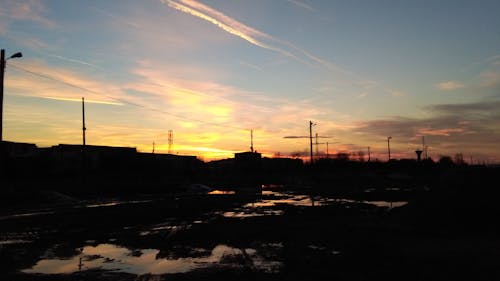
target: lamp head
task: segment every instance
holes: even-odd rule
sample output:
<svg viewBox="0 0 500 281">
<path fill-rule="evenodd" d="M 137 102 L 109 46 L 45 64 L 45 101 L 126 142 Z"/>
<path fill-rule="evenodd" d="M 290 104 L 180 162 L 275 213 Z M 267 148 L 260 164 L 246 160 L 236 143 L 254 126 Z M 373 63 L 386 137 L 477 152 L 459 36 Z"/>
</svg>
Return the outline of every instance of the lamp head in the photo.
<svg viewBox="0 0 500 281">
<path fill-rule="evenodd" d="M 18 52 L 14 54 L 9 57 L 9 59 L 14 58 L 21 58 L 22 57 L 22 53 L 20 52 Z"/>
</svg>

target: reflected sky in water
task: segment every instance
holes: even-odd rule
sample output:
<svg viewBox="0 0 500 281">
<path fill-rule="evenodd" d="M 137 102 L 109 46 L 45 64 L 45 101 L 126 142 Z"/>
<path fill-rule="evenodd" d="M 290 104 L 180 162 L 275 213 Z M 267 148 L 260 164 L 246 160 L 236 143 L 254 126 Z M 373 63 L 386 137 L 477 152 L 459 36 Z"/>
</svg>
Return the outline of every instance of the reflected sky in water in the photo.
<svg viewBox="0 0 500 281">
<path fill-rule="evenodd" d="M 140 275 L 145 274 L 154 274 L 181 273 L 187 272 L 199 268 L 219 265 L 230 266 L 243 266 L 241 265 L 224 262 L 225 257 L 238 256 L 245 257 L 255 268 L 266 271 L 275 271 L 281 264 L 280 262 L 264 260 L 255 249 L 239 249 L 230 247 L 226 245 L 219 245 L 213 248 L 209 255 L 200 257 L 170 258 L 159 258 L 158 255 L 160 251 L 156 249 L 145 249 L 133 251 L 124 247 L 119 246 L 112 244 L 100 244 L 96 246 L 84 246 L 80 254 L 68 259 L 55 258 L 41 259 L 36 265 L 31 268 L 22 271 L 26 273 L 32 273 L 55 274 L 72 273 L 82 270 L 97 269 L 118 271 Z"/>
</svg>

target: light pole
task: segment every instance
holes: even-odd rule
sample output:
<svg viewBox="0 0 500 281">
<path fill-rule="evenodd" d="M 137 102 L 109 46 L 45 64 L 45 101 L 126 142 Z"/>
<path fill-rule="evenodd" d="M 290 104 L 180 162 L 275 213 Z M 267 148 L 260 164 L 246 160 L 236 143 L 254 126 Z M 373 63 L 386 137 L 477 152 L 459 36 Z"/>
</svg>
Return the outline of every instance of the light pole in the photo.
<svg viewBox="0 0 500 281">
<path fill-rule="evenodd" d="M 6 59 L 5 56 L 5 50 L 1 48 L 0 69 L 0 142 L 3 141 L 3 106 L 4 86 L 4 75 L 6 64 L 6 60 L 13 58 L 18 58 L 22 57 L 22 53 L 18 52 L 12 55 Z"/>
<path fill-rule="evenodd" d="M 388 159 L 391 160 L 390 145 L 390 141 L 392 138 L 390 135 L 387 139 L 388 147 Z"/>
</svg>

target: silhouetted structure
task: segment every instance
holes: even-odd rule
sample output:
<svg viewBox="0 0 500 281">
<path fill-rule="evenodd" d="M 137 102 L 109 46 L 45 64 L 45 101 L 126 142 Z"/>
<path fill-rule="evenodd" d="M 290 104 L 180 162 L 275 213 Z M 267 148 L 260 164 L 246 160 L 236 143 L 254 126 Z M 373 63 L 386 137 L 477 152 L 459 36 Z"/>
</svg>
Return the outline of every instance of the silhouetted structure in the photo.
<svg viewBox="0 0 500 281">
<path fill-rule="evenodd" d="M 7 58 L 5 58 L 5 50 L 1 48 L 0 53 L 0 141 L 3 141 L 3 108 L 4 86 L 4 74 L 6 65 L 6 61 L 9 59 L 22 57 L 22 53 L 18 52 L 14 54 Z"/>
<path fill-rule="evenodd" d="M 415 152 L 417 155 L 417 161 L 420 162 L 421 160 L 421 155 L 423 151 L 421 150 L 416 150 Z"/>
<path fill-rule="evenodd" d="M 239 153 L 235 153 L 235 164 L 238 169 L 252 170 L 259 169 L 261 166 L 261 161 L 262 157 L 261 153 L 253 152 L 243 152 Z"/>
</svg>

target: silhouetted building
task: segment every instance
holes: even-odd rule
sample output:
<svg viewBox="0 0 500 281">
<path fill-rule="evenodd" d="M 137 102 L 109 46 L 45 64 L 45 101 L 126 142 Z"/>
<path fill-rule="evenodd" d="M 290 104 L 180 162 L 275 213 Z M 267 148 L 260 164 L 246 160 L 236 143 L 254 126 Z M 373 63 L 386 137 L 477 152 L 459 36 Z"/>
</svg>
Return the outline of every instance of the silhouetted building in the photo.
<svg viewBox="0 0 500 281">
<path fill-rule="evenodd" d="M 170 170 L 175 171 L 184 170 L 182 171 L 190 170 L 194 170 L 200 168 L 202 161 L 195 156 L 184 155 L 149 153 L 137 153 L 139 160 L 142 164 L 146 164 L 146 162 L 153 164 L 157 166 L 161 166 L 164 172 L 167 172 L 170 168 Z"/>
<path fill-rule="evenodd" d="M 1 144 L 1 151 L 4 156 L 11 158 L 20 158 L 33 157 L 37 154 L 38 150 L 37 146 L 35 144 L 27 143 L 12 142 L 8 141 L 2 141 Z"/>
<path fill-rule="evenodd" d="M 242 152 L 240 153 L 235 153 L 235 165 L 237 169 L 251 170 L 260 169 L 261 167 L 262 161 L 262 157 L 261 153 L 253 152 Z"/>
<path fill-rule="evenodd" d="M 67 170 L 80 169 L 83 159 L 83 155 L 85 155 L 85 165 L 87 169 L 95 170 L 115 165 L 122 166 L 128 161 L 133 161 L 137 152 L 136 148 L 86 145 L 59 144 L 59 145 L 44 149 L 46 154 L 52 159 L 56 170 Z"/>
</svg>

